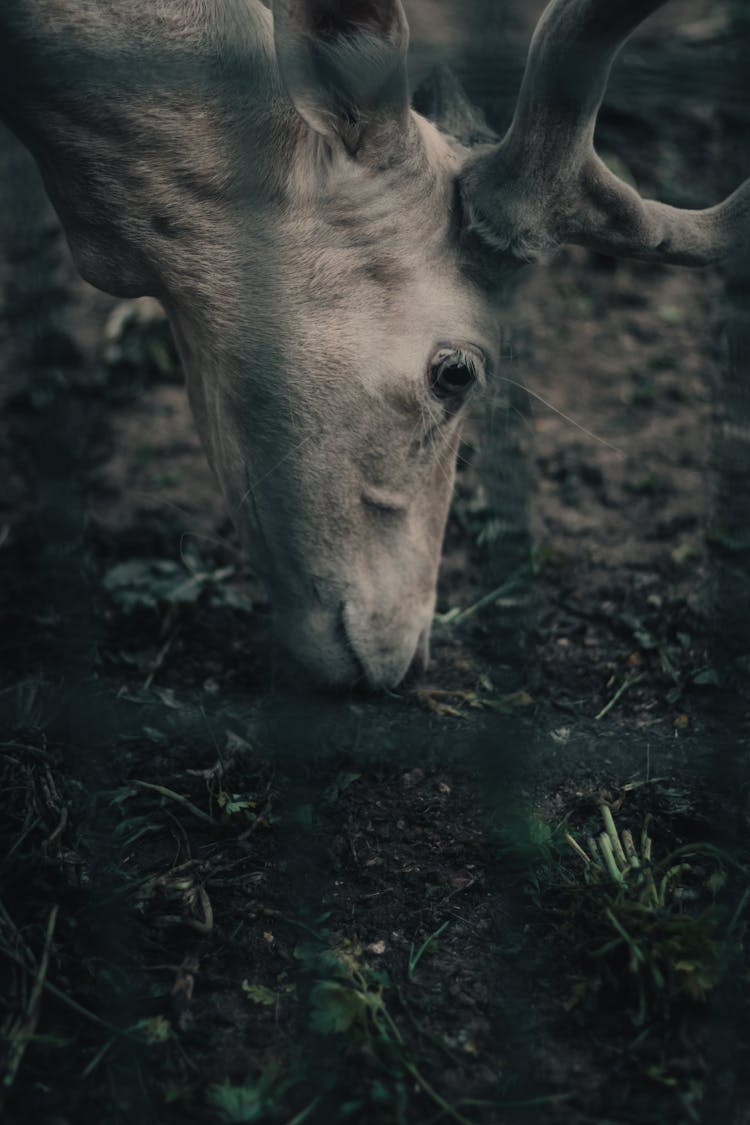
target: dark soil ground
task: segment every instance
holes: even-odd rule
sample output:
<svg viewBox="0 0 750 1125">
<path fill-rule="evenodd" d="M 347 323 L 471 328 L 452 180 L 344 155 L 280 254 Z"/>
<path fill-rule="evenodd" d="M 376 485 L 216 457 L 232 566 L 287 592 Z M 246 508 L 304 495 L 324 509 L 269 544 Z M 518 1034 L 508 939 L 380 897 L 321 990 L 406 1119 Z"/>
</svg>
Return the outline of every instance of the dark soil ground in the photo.
<svg viewBox="0 0 750 1125">
<path fill-rule="evenodd" d="M 750 1123 L 750 970 L 745 939 L 750 891 L 747 661 L 724 667 L 708 611 L 715 399 L 724 368 L 722 279 L 717 272 L 650 268 L 566 250 L 548 267 L 529 274 L 507 311 L 505 379 L 522 383 L 494 431 L 479 416 L 467 429 L 442 569 L 433 663 L 423 681 L 386 698 L 316 698 L 293 691 L 278 668 L 264 595 L 247 568 L 195 436 L 166 324 L 153 302 L 117 303 L 75 281 L 69 264 L 24 301 L 6 296 L 0 468 L 0 787 L 0 1012 L 4 1121 L 57 1125 L 97 1122 L 643 1122 Z M 696 96 L 679 113 L 664 104 L 659 127 L 617 104 L 602 120 L 603 148 L 616 152 L 646 191 L 701 205 L 720 194 L 708 170 L 733 124 Z M 504 445 L 531 448 L 531 578 L 462 617 L 508 576 L 502 545 L 508 516 L 495 506 Z M 62 250 L 51 234 L 30 264 L 37 279 Z M 637 867 L 615 860 L 623 831 L 632 831 Z"/>
</svg>

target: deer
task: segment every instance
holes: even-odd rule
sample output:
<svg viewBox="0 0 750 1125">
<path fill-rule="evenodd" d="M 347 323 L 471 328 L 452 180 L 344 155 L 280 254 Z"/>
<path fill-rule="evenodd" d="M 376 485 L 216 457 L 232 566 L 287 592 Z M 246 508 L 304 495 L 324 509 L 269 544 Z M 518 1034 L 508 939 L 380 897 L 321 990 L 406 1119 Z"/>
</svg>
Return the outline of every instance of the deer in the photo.
<svg viewBox="0 0 750 1125">
<path fill-rule="evenodd" d="M 750 179 L 719 205 L 692 212 L 643 198 L 596 155 L 594 133 L 611 66 L 627 37 L 665 0 L 551 0 L 534 32 L 512 122 L 502 138 L 490 132 L 449 74 L 439 79 L 433 120 L 411 109 L 407 74 L 408 22 L 401 0 L 233 0 L 4 0 L 0 17 L 0 115 L 34 156 L 82 277 L 115 297 L 154 296 L 170 319 L 198 432 L 252 566 L 269 589 L 278 637 L 297 665 L 322 687 L 392 689 L 427 664 L 439 564 L 466 406 L 498 367 L 498 308 L 509 282 L 519 271 L 569 243 L 610 255 L 695 268 L 722 261 L 750 235 Z"/>
</svg>

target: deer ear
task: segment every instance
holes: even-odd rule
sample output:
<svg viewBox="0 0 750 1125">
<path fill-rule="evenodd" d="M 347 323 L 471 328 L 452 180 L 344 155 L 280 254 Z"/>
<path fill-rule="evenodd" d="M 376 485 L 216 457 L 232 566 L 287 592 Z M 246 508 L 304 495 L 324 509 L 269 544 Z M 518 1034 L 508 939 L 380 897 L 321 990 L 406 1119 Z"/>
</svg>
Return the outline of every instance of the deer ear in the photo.
<svg viewBox="0 0 750 1125">
<path fill-rule="evenodd" d="M 276 51 L 281 74 L 288 93 L 298 112 L 313 130 L 330 140 L 340 140 L 351 154 L 357 153 L 368 129 L 379 123 L 404 119 L 408 109 L 406 58 L 409 37 L 407 20 L 400 0 L 273 0 Z"/>
</svg>

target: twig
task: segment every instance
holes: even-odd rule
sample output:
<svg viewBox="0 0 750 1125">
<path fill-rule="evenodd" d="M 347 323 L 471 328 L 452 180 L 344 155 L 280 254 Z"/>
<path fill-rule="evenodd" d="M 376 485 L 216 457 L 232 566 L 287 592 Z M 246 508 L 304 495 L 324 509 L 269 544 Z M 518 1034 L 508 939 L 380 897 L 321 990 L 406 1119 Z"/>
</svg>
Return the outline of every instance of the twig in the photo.
<svg viewBox="0 0 750 1125">
<path fill-rule="evenodd" d="M 8 862 L 30 834 L 42 823 L 42 817 L 29 817 L 27 820 L 21 832 L 15 839 L 5 858 L 5 864 L 9 863 Z"/>
<path fill-rule="evenodd" d="M 444 1052 L 454 1066 L 462 1066 L 465 1060 L 460 1058 L 458 1054 L 442 1040 L 440 1036 L 431 1031 L 417 1020 L 407 1002 L 402 989 L 395 984 L 395 992 L 402 1009 L 417 1032 L 420 1036 L 429 1040 L 438 1049 Z"/>
<path fill-rule="evenodd" d="M 412 1076 L 425 1093 L 442 1111 L 446 1115 L 461 1125 L 472 1125 L 472 1123 L 449 1104 L 426 1080 L 416 1066 L 412 1063 L 405 1061 L 405 1068 Z"/>
<path fill-rule="evenodd" d="M 87 1078 L 91 1075 L 109 1051 L 116 1041 L 116 1037 L 113 1036 L 102 1045 L 95 1053 L 93 1057 L 86 1066 L 82 1073 L 82 1077 Z"/>
<path fill-rule="evenodd" d="M 271 801 L 268 800 L 261 811 L 256 816 L 252 824 L 237 837 L 237 841 L 244 841 L 254 834 L 263 824 L 267 824 L 267 817 L 271 810 Z"/>
<path fill-rule="evenodd" d="M 192 801 L 170 789 L 162 786 L 138 780 L 132 780 L 129 784 L 143 791 L 155 793 L 167 799 L 174 801 L 205 823 L 207 823 L 215 827 L 215 822 L 213 818 L 195 805 Z"/>
<path fill-rule="evenodd" d="M 39 964 L 23 1018 L 7 1038 L 9 1042 L 8 1056 L 2 1082 L 1 1101 L 14 1082 L 27 1047 L 35 1032 L 39 1017 L 41 1005 L 41 999 L 49 966 L 50 952 L 60 906 L 56 905 L 51 910 L 47 925 L 43 950 Z"/>
<path fill-rule="evenodd" d="M 742 896 L 731 920 L 724 939 L 723 944 L 725 950 L 728 946 L 729 942 L 750 897 L 750 887 L 748 887 Z"/>
<path fill-rule="evenodd" d="M 49 848 L 58 843 L 64 832 L 68 822 L 69 815 L 67 806 L 63 805 L 60 810 L 60 814 L 57 826 L 55 828 L 44 843 L 44 847 Z"/>
<path fill-rule="evenodd" d="M 306 1107 L 297 1114 L 286 1125 L 301 1125 L 310 1115 L 314 1111 L 320 1100 L 320 1096 L 318 1096 Z"/>
<path fill-rule="evenodd" d="M 502 585 L 481 598 L 477 602 L 463 610 L 450 610 L 443 614 L 435 614 L 435 620 L 438 624 L 446 626 L 454 626 L 462 624 L 486 608 L 494 604 L 502 598 L 507 596 L 523 584 L 525 579 L 530 575 L 529 567 L 525 567 Z"/>
<path fill-rule="evenodd" d="M 591 866 L 592 860 L 574 838 L 571 834 L 567 833 L 566 832 L 565 837 L 566 842 L 568 843 L 584 862 L 587 866 Z"/>
<path fill-rule="evenodd" d="M 162 668 L 179 630 L 175 629 L 170 634 L 150 665 L 149 672 L 143 685 L 143 691 L 149 690 L 157 674 Z"/>
<path fill-rule="evenodd" d="M 174 925 L 186 926 L 201 934 L 206 935 L 212 933 L 214 926 L 214 915 L 210 899 L 204 887 L 198 887 L 197 892 L 203 913 L 203 919 L 189 918 L 177 915 L 160 915 L 155 919 L 158 924 L 163 926 Z"/>
<path fill-rule="evenodd" d="M 605 717 L 616 705 L 625 693 L 633 686 L 645 678 L 645 673 L 628 674 L 619 688 L 611 699 L 606 705 L 595 717 L 595 721 L 599 721 Z"/>
<path fill-rule="evenodd" d="M 646 959 L 641 949 L 617 919 L 609 907 L 605 912 L 607 917 L 620 936 L 626 943 L 630 950 L 633 958 L 642 964 L 646 964 Z"/>
<path fill-rule="evenodd" d="M 12 751 L 16 750 L 26 752 L 39 757 L 46 761 L 51 761 L 54 757 L 49 751 L 24 743 L 13 740 L 0 742 L 0 752 Z"/>
<path fill-rule="evenodd" d="M 43 988 L 60 1001 L 85 1018 L 110 1032 L 120 1036 L 128 1035 L 130 1031 L 119 1027 L 100 1017 L 76 1001 L 61 989 L 46 979 L 43 982 Z M 2 951 L 4 956 L 12 961 L 26 972 L 30 971 L 28 966 L 21 957 L 6 948 Z"/>
</svg>

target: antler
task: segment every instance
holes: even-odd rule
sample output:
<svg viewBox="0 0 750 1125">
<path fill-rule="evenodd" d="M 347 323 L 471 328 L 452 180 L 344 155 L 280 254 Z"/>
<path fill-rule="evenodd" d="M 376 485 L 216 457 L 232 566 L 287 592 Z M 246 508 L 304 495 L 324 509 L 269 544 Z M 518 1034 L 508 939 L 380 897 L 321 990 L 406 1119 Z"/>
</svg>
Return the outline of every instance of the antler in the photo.
<svg viewBox="0 0 750 1125">
<path fill-rule="evenodd" d="M 719 205 L 695 212 L 644 199 L 605 165 L 595 152 L 593 142 L 596 120 L 613 62 L 624 40 L 646 16 L 663 4 L 664 0 L 551 0 L 533 36 L 518 102 L 510 129 L 500 144 L 486 151 L 467 166 L 461 184 L 469 225 L 494 247 L 529 261 L 567 241 L 618 256 L 695 266 L 723 258 L 750 235 L 750 179 Z"/>
</svg>

